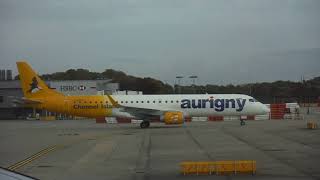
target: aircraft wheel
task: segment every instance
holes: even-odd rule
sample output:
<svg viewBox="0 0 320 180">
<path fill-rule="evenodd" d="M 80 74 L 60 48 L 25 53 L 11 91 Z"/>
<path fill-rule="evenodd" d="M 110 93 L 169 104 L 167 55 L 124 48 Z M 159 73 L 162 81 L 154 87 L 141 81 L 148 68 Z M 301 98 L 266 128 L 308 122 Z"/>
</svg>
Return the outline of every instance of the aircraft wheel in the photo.
<svg viewBox="0 0 320 180">
<path fill-rule="evenodd" d="M 140 123 L 140 127 L 143 129 L 144 128 L 148 128 L 150 126 L 150 122 L 148 121 L 144 121 Z"/>
</svg>

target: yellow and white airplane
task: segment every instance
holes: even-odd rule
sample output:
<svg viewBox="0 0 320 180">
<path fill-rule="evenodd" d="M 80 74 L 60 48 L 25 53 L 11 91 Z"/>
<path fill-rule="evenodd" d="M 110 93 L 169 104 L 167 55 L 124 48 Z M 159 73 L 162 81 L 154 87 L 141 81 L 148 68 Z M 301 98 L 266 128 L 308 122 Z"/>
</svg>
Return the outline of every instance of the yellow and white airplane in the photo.
<svg viewBox="0 0 320 180">
<path fill-rule="evenodd" d="M 254 115 L 267 114 L 270 110 L 263 104 L 249 96 L 240 94 L 183 94 L 161 95 L 110 95 L 70 96 L 66 96 L 48 87 L 38 76 L 26 62 L 22 61 L 17 63 L 22 88 L 24 95 L 24 101 L 38 109 L 45 109 L 52 112 L 62 113 L 75 116 L 95 118 L 100 117 L 126 117 L 134 119 L 139 119 L 143 120 L 140 125 L 141 128 L 149 128 L 152 117 L 159 116 L 162 121 L 166 124 L 182 124 L 187 116 L 208 116 L 212 115 L 219 116 L 233 115 L 231 116 Z"/>
</svg>

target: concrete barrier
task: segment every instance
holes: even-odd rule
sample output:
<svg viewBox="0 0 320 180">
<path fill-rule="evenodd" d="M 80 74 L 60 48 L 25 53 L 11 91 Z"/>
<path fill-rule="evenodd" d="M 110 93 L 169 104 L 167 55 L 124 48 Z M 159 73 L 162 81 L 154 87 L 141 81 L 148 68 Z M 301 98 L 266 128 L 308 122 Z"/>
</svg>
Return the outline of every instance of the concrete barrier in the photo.
<svg viewBox="0 0 320 180">
<path fill-rule="evenodd" d="M 316 123 L 312 122 L 308 122 L 307 124 L 307 128 L 310 129 L 317 129 L 318 127 L 318 125 Z"/>
<path fill-rule="evenodd" d="M 209 175 L 214 174 L 218 175 L 233 174 L 256 174 L 256 161 L 252 160 L 239 160 L 237 161 L 222 161 L 202 162 L 183 162 L 180 164 L 181 168 L 181 173 L 184 175 Z"/>
<path fill-rule="evenodd" d="M 40 116 L 40 120 L 47 121 L 49 121 L 56 120 L 55 116 Z"/>
</svg>

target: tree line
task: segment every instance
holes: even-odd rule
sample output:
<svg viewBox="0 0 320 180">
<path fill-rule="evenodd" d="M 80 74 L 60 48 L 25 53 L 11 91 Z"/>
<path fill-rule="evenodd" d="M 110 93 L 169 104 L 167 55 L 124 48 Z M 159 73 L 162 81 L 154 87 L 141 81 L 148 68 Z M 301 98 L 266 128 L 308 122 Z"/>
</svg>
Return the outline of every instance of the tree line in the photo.
<svg viewBox="0 0 320 180">
<path fill-rule="evenodd" d="M 64 72 L 58 72 L 50 74 L 45 74 L 41 77 L 46 80 L 88 80 L 107 79 L 111 79 L 112 81 L 120 84 L 120 90 L 126 90 L 141 91 L 145 94 L 172 94 L 176 93 L 185 94 L 201 94 L 206 93 L 211 94 L 222 93 L 226 94 L 233 93 L 237 93 L 250 95 L 265 103 L 292 102 L 316 102 L 319 100 L 320 92 L 320 76 L 312 79 L 300 82 L 284 81 L 267 82 L 236 85 L 228 84 L 230 85 L 215 85 L 211 84 L 203 85 L 196 85 L 182 86 L 176 85 L 172 86 L 154 78 L 146 77 L 142 78 L 129 75 L 121 71 L 117 71 L 112 69 L 107 69 L 101 73 L 97 72 L 91 72 L 86 69 L 70 69 Z"/>
</svg>

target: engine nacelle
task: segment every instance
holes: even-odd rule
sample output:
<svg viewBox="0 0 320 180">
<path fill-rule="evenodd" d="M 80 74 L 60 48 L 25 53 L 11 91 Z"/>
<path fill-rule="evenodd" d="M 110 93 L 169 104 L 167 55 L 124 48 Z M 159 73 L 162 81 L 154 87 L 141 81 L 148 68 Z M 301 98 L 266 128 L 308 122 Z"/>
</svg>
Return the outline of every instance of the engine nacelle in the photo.
<svg viewBox="0 0 320 180">
<path fill-rule="evenodd" d="M 165 124 L 180 124 L 184 123 L 184 114 L 181 112 L 168 112 L 164 113 L 163 119 Z"/>
</svg>

